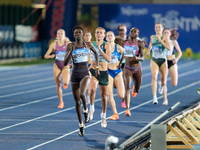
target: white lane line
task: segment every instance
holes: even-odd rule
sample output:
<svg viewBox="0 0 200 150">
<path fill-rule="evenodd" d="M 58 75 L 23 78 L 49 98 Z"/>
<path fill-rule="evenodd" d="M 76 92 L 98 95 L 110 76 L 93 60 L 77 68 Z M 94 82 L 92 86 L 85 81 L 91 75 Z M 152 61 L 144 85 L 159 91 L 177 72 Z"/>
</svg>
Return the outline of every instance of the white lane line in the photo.
<svg viewBox="0 0 200 150">
<path fill-rule="evenodd" d="M 52 80 L 53 78 L 54 77 L 49 77 L 51 78 L 42 79 L 31 81 L 26 82 L 22 83 L 13 84 L 2 86 L 0 86 L 0 89 L 13 87 L 18 86 L 20 86 L 30 84 L 41 82 L 46 81 Z M 196 61 L 193 61 L 186 63 L 180 65 L 179 68 L 180 70 L 180 68 L 189 67 L 187 66 L 192 65 L 198 62 L 198 60 L 194 60 Z M 142 69 L 145 70 L 150 69 L 150 66 L 149 65 L 142 67 L 146 69 Z M 142 76 L 145 77 L 152 75 L 151 74 L 151 73 L 147 73 Z M 0 79 L 0 80 L 4 80 L 2 79 Z M 9 94 L 6 95 L 9 96 Z M 20 94 L 15 94 L 18 95 Z M 12 97 L 12 94 L 11 95 Z"/>
<path fill-rule="evenodd" d="M 3 111 L 16 108 L 20 107 L 25 106 L 36 103 L 43 101 L 50 100 L 58 97 L 56 96 L 51 96 L 53 97 L 49 97 L 47 98 L 41 99 L 27 103 L 22 104 L 14 106 L 9 107 L 2 109 L 0 109 L 0 112 Z M 195 73 L 200 72 L 200 68 L 198 69 L 193 70 L 186 72 L 185 72 L 181 74 L 179 74 L 179 77 L 183 77 L 187 75 Z M 151 86 L 151 83 L 147 83 L 149 84 L 142 85 L 141 88 L 141 89 L 147 87 Z M 62 95 L 64 96 L 72 94 L 72 92 L 70 92 L 68 93 Z M 170 76 L 169 78 L 168 76 L 167 81 L 171 80 Z M 149 74 L 148 72 L 147 74 Z"/>
<path fill-rule="evenodd" d="M 47 87 L 34 89 L 32 90 L 19 92 L 5 95 L 0 96 L 0 98 L 5 98 L 6 97 L 18 95 L 32 92 L 41 91 L 39 90 L 44 90 L 48 89 L 52 87 L 52 88 L 55 86 L 49 86 Z M 188 67 L 188 66 L 196 63 L 196 61 L 191 61 L 191 62 L 183 64 L 182 63 L 179 67 L 179 69 L 183 68 Z M 146 73 L 142 75 L 142 77 L 146 77 L 151 75 L 151 72 L 147 73 Z M 145 66 L 147 70 L 147 67 L 150 68 L 148 67 L 150 66 Z M 170 79 L 169 77 L 168 80 Z"/>
<path fill-rule="evenodd" d="M 55 115 L 59 113 L 61 113 L 75 108 L 76 107 L 73 107 L 69 108 L 62 110 L 56 112 L 41 116 L 42 117 L 33 118 L 35 119 L 27 120 L 27 121 L 16 124 L 3 128 L 0 129 L 0 131 L 2 131 L 13 127 L 28 123 L 36 120 L 50 116 Z"/>
<path fill-rule="evenodd" d="M 18 95 L 28 93 L 34 92 L 38 91 L 45 90 L 55 87 L 55 85 L 51 85 L 53 86 L 49 86 L 41 88 L 34 89 L 32 90 L 19 92 L 5 95 L 0 96 L 0 98 L 5 98 L 6 97 Z M 151 75 L 151 71 L 150 73 L 146 73 L 142 75 L 142 77 L 146 77 Z M 185 74 L 183 73 L 179 75 L 180 77 Z M 196 71 L 197 70 L 194 70 L 194 74 Z M 171 78 L 168 78 L 169 81 Z"/>
<path fill-rule="evenodd" d="M 53 96 L 51 97 L 50 97 L 42 99 L 36 100 L 31 102 L 18 105 L 9 107 L 2 109 L 0 109 L 0 112 L 3 111 L 11 109 L 20 107 L 25 106 L 32 104 L 38 103 L 43 101 L 50 100 L 56 98 L 57 98 L 57 96 Z M 68 92 L 68 93 L 63 94 L 63 96 L 70 95 L 72 94 L 72 92 Z"/>
<path fill-rule="evenodd" d="M 50 140 L 48 141 L 35 146 L 28 149 L 26 150 L 32 150 L 34 149 L 50 143 L 56 141 L 65 137 L 79 131 L 78 129 L 76 130 L 75 130 L 66 134 L 63 135 L 52 140 Z M 196 81 L 198 82 L 194 82 L 188 85 L 173 91 L 174 92 L 171 92 L 167 94 L 168 96 L 176 93 L 191 87 L 196 85 L 199 84 L 200 84 L 200 81 Z M 135 106 L 129 109 L 132 110 L 138 108 L 149 103 L 153 101 L 153 99 L 152 99 L 148 101 L 139 105 Z M 102 120 L 98 121 L 89 125 L 88 125 L 84 128 L 88 128 L 97 124 L 101 122 L 101 121 Z M 119 113 L 119 115 L 124 113 L 127 111 L 123 111 Z M 160 96 L 160 97 L 157 98 L 160 99 L 164 96 Z M 112 116 L 110 116 L 105 119 L 108 119 Z"/>
<path fill-rule="evenodd" d="M 11 132 L 13 133 L 0 133 L 0 135 L 54 135 L 59 136 L 63 134 L 61 133 L 40 133 L 42 132 L 34 133 L 29 133 L 31 132 L 23 133 L 17 133 Z"/>
<path fill-rule="evenodd" d="M 34 92 L 44 90 L 46 90 L 57 86 L 55 85 L 51 85 L 53 86 L 48 86 L 40 88 L 30 90 L 26 91 L 18 92 L 10 94 L 8 94 L 0 96 L 0 98 L 4 98 L 7 97 L 14 96 L 22 94 Z"/>
<path fill-rule="evenodd" d="M 0 85 L 0 89 L 8 88 L 13 87 L 25 85 L 30 84 L 39 83 L 37 82 L 41 83 L 39 82 L 45 82 L 51 80 L 51 81 L 55 78 L 51 77 L 48 77 L 50 78 L 44 78 L 36 80 L 26 82 L 22 83 L 15 83 L 7 85 L 1 86 Z"/>
<path fill-rule="evenodd" d="M 14 79 L 22 78 L 24 77 L 35 76 L 36 73 L 33 74 L 32 72 L 30 75 L 24 75 L 12 76 L 12 79 L 11 77 L 1 78 L 0 81 L 4 81 Z M 37 72 L 38 74 L 41 73 L 42 70 L 42 74 L 45 73 L 49 73 L 46 71 L 50 71 L 52 72 L 53 65 L 51 66 L 39 66 L 40 68 L 39 70 L 41 72 Z M 177 66 L 180 68 L 180 67 L 185 65 L 186 68 L 188 66 L 199 62 L 199 60 L 192 60 L 194 61 L 187 62 L 183 64 Z M 24 68 L 26 69 L 33 68 L 35 69 L 34 67 L 37 67 L 36 70 L 34 71 L 38 71 L 38 67 L 38 65 L 33 65 L 31 66 L 24 66 L 16 67 L 18 66 L 14 67 L 15 68 L 20 68 L 24 69 Z M 146 65 L 141 67 L 143 68 L 141 69 L 146 70 L 150 68 L 150 65 Z M 6 73 L 2 74 L 5 76 L 3 77 L 7 76 L 7 75 L 11 75 L 11 73 L 7 73 L 7 74 L 6 76 Z M 7 68 L 11 68 L 13 69 L 13 67 L 6 67 Z M 0 69 L 1 71 L 1 68 L 5 68 L 4 67 L 0 67 Z"/>
<path fill-rule="evenodd" d="M 52 113 L 51 114 L 43 115 L 43 116 L 32 119 L 16 124 L 6 127 L 0 129 L 0 131 L 1 131 L 17 126 L 31 122 L 42 118 L 49 117 L 49 116 L 64 112 L 68 110 L 74 109 L 76 107 L 72 107 L 67 109 L 66 109 Z M 46 100 L 52 99 L 52 97 L 48 98 L 46 98 L 42 100 L 38 100 L 33 102 L 27 103 L 30 104 L 35 103 Z M 187 72 L 183 74 L 187 75 L 195 73 L 193 71 L 189 71 L 189 72 L 188 74 Z M 147 84 L 142 86 L 141 85 L 141 89 L 145 87 L 147 87 L 151 85 L 152 84 Z M 20 108 L 22 106 L 26 106 L 27 104 L 26 102 L 25 104 L 21 104 Z M 100 98 L 96 100 L 94 101 L 97 102 L 101 100 Z M 117 92 L 116 94 L 113 94 L 113 97 L 117 96 Z M 66 94 L 68 94 L 68 95 L 73 93 L 71 92 Z M 199 69 L 194 69 L 200 71 L 200 67 Z M 16 108 L 18 105 L 16 106 L 12 106 Z M 56 97 L 58 96 L 54 96 L 54 98 Z M 13 108 L 8 107 L 11 109 Z M 9 109 L 7 108 L 6 108 L 4 109 Z"/>
<path fill-rule="evenodd" d="M 35 120 L 38 122 L 77 122 L 77 119 L 71 120 L 73 119 L 67 120 L 62 120 L 64 119 L 60 120 L 56 120 L 44 119 L 45 120 L 39 119 L 41 120 Z M 0 121 L 12 122 L 16 122 L 25 121 L 28 119 L 0 119 Z"/>
<path fill-rule="evenodd" d="M 3 72 L 3 75 L 4 77 L 10 75 L 10 76 L 14 74 L 12 73 L 18 72 L 20 69 L 20 73 L 25 73 L 26 74 L 28 70 L 26 69 L 32 69 L 33 71 L 33 68 L 35 72 L 48 71 L 51 69 L 52 71 L 53 69 L 52 70 L 53 66 L 54 65 L 50 66 L 41 66 L 43 67 L 36 65 L 38 66 L 31 67 L 33 66 L 28 66 L 24 67 L 24 66 L 16 68 L 18 69 L 12 70 L 14 69 L 4 70 L 4 68 L 0 67 L 0 72 Z M 10 72 L 5 72 L 5 71 L 9 71 Z"/>
<path fill-rule="evenodd" d="M 8 77 L 4 78 L 1 78 L 0 81 L 8 81 L 6 80 L 10 81 L 11 80 L 24 78 L 29 77 L 33 77 L 37 76 L 35 77 L 46 74 L 50 74 L 51 73 L 46 71 L 44 72 L 34 73 L 28 74 L 17 76 Z M 51 74 L 53 74 L 52 72 Z"/>
<path fill-rule="evenodd" d="M 60 120 L 51 120 L 47 119 L 43 120 L 41 119 L 39 120 L 34 120 L 37 122 L 63 122 L 61 123 L 65 122 L 63 123 L 71 122 L 69 123 L 73 122 L 77 122 L 77 119 L 71 120 L 73 119 L 67 120 L 62 120 L 64 119 Z M 0 121 L 9 122 L 15 122 L 26 121 L 26 119 L 0 119 Z M 122 121 L 118 120 L 118 122 L 129 122 L 144 123 L 148 123 L 148 121 L 124 121 L 120 120 Z M 109 122 L 114 122 L 112 120 L 108 120 L 110 121 L 106 121 Z M 95 121 L 95 119 L 92 120 Z M 2 133 L 0 133 L 0 134 L 4 134 Z"/>
<path fill-rule="evenodd" d="M 190 71 L 179 74 L 178 77 L 182 77 L 195 73 L 200 72 L 200 67 L 199 69 L 195 69 Z M 151 83 L 147 83 L 149 84 L 146 84 L 140 87 L 144 87 L 143 88 L 147 87 L 151 85 Z M 168 76 L 167 81 L 171 80 L 171 77 L 169 77 Z M 160 81 L 159 79 L 158 81 Z"/>
<path fill-rule="evenodd" d="M 0 89 L 8 88 L 13 87 L 20 86 L 24 85 L 37 83 L 40 82 L 44 82 L 55 79 L 53 77 L 50 77 L 46 78 L 45 79 L 43 78 L 38 80 L 28 81 L 29 82 L 14 83 L 13 84 L 0 86 Z M 184 68 L 197 63 L 199 62 L 199 60 L 195 60 L 195 61 L 188 62 L 180 65 L 179 64 L 178 69 Z M 146 66 L 142 66 L 142 70 L 146 70 L 150 69 L 150 65 L 144 65 Z M 151 75 L 151 71 L 150 73 L 144 74 L 143 77 L 146 77 Z M 0 81 L 4 79 L 2 78 L 1 78 Z M 18 78 L 19 77 L 14 77 L 14 78 Z M 21 77 L 19 75 L 20 79 Z M 6 79 L 8 79 L 7 77 Z"/>
</svg>

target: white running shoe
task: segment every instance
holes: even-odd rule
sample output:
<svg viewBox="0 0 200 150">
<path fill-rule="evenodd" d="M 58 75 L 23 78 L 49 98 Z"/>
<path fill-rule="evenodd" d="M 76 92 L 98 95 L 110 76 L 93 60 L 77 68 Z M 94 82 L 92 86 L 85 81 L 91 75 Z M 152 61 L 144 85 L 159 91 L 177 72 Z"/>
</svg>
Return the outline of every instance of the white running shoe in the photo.
<svg viewBox="0 0 200 150">
<path fill-rule="evenodd" d="M 106 128 L 107 127 L 107 123 L 106 118 L 102 117 L 102 112 L 101 115 L 101 120 L 102 118 L 101 123 L 102 128 Z"/>
<path fill-rule="evenodd" d="M 163 92 L 164 86 L 162 86 L 160 81 L 158 82 L 159 86 L 159 87 L 158 91 L 160 95 L 161 94 L 162 96 Z"/>
<path fill-rule="evenodd" d="M 164 100 L 163 103 L 163 105 L 168 105 L 168 100 Z"/>
<path fill-rule="evenodd" d="M 90 122 L 93 118 L 93 113 L 96 111 L 94 110 L 90 110 L 89 112 Z"/>
<path fill-rule="evenodd" d="M 154 97 L 153 102 L 154 105 L 158 103 L 157 98 L 155 98 Z"/>
</svg>

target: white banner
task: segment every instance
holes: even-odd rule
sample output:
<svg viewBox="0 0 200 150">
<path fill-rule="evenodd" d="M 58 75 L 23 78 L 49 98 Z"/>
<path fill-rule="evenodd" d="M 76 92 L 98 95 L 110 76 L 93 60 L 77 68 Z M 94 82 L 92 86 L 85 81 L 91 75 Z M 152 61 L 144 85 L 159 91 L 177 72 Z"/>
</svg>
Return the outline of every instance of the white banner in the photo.
<svg viewBox="0 0 200 150">
<path fill-rule="evenodd" d="M 32 26 L 17 25 L 15 27 L 15 33 L 16 31 L 15 37 L 16 41 L 25 42 L 31 42 L 33 38 L 33 33 Z"/>
</svg>

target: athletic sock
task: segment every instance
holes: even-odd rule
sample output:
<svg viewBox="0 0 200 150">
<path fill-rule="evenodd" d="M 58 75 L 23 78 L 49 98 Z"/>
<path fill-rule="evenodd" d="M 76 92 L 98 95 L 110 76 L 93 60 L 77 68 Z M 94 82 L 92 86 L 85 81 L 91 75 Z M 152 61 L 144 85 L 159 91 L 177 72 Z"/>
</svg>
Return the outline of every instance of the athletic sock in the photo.
<svg viewBox="0 0 200 150">
<path fill-rule="evenodd" d="M 83 122 L 81 125 L 79 122 L 79 127 L 84 127 L 84 126 Z"/>
<path fill-rule="evenodd" d="M 85 111 L 83 108 L 83 111 L 84 113 L 88 113 L 88 107 Z"/>
<path fill-rule="evenodd" d="M 90 110 L 94 110 L 94 105 L 90 105 Z"/>
<path fill-rule="evenodd" d="M 102 113 L 101 117 L 102 116 L 104 118 L 106 118 L 106 113 Z"/>
</svg>

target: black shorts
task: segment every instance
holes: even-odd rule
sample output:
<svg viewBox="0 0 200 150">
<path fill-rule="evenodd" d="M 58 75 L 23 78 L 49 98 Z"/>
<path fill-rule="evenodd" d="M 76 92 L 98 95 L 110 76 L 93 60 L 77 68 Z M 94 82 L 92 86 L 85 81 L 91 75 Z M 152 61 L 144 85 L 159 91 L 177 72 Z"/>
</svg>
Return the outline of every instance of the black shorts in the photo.
<svg viewBox="0 0 200 150">
<path fill-rule="evenodd" d="M 168 69 L 172 66 L 174 65 L 173 60 L 167 60 L 168 65 Z"/>
<path fill-rule="evenodd" d="M 166 59 L 162 58 L 154 58 L 153 56 L 152 60 L 159 66 L 159 69 L 163 63 L 166 62 Z"/>
<path fill-rule="evenodd" d="M 74 83 L 80 83 L 81 80 L 85 77 L 90 77 L 89 74 L 88 68 L 82 68 L 80 69 L 73 69 L 71 75 L 71 82 Z"/>
</svg>

